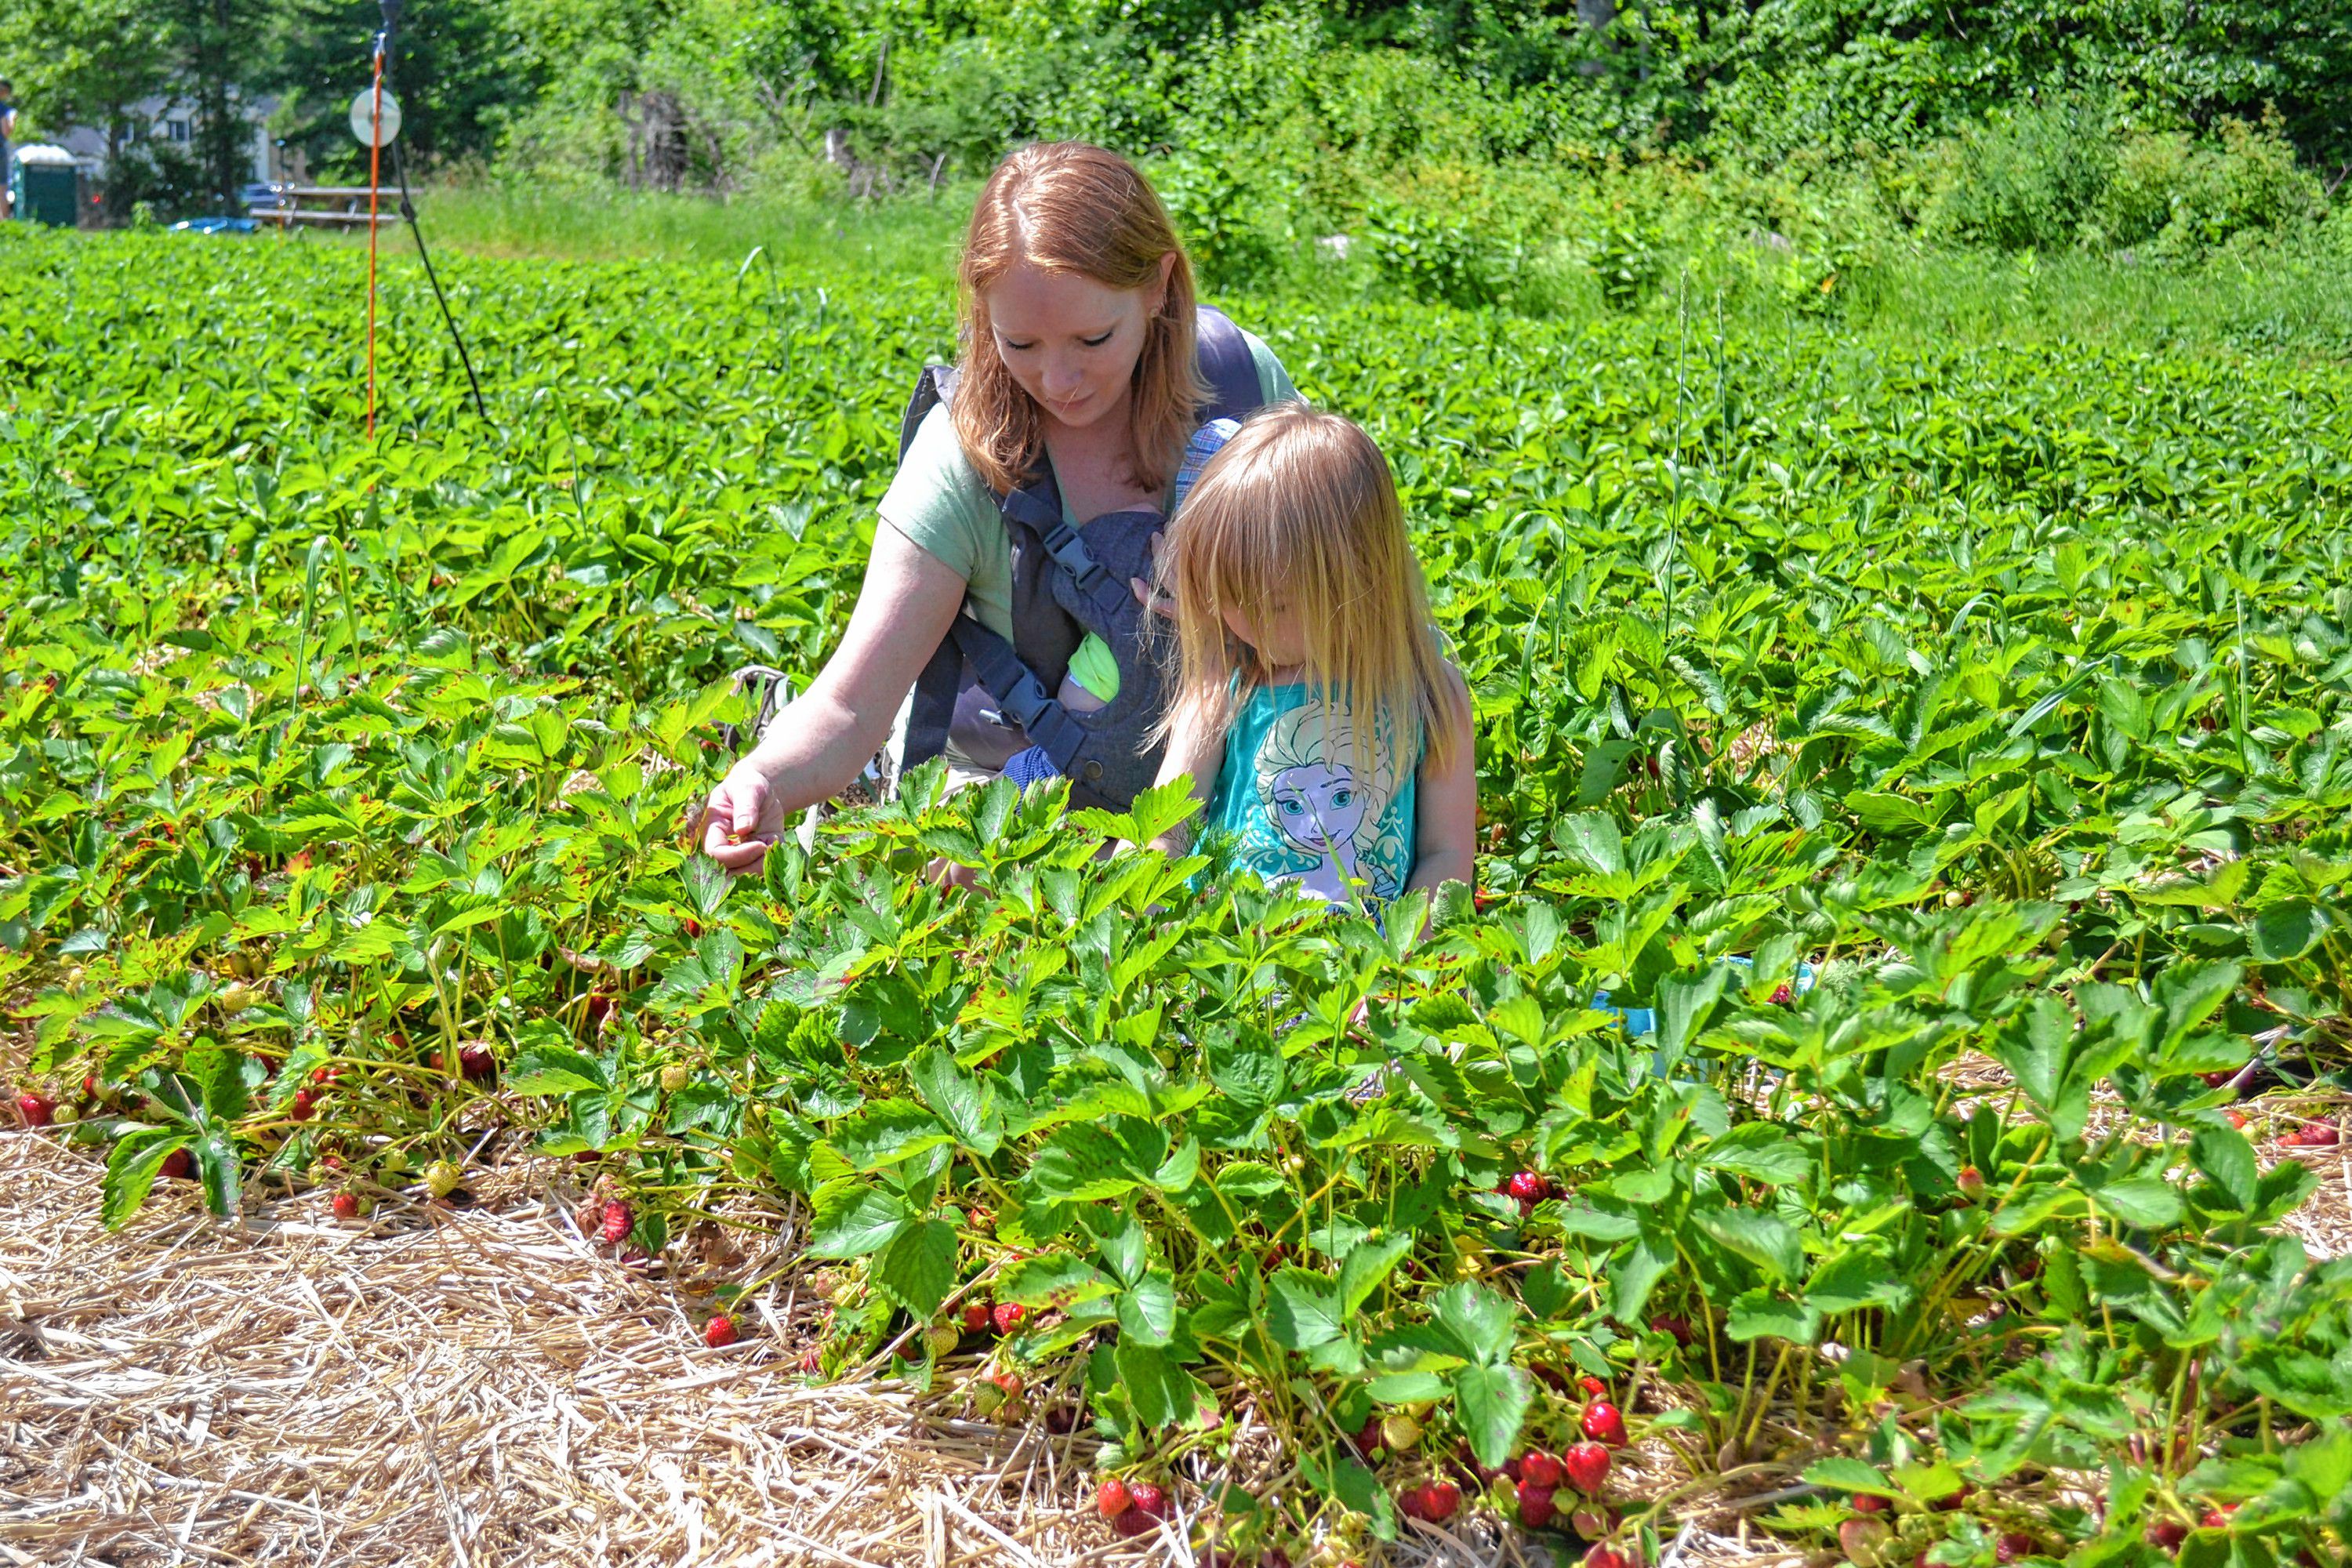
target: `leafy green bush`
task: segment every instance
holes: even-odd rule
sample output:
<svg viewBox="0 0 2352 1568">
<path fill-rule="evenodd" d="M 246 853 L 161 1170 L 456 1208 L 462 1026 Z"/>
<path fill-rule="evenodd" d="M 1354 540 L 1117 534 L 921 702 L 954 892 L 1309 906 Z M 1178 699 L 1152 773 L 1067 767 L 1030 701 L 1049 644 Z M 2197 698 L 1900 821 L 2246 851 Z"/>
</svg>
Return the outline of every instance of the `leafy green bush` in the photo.
<svg viewBox="0 0 2352 1568">
<path fill-rule="evenodd" d="M 2315 182 L 2295 163 L 2294 151 L 2272 125 L 2252 125 L 2232 119 L 2222 123 L 2215 142 L 2200 142 L 2180 132 L 2140 133 L 2125 139 L 2116 148 L 2114 176 L 2099 202 L 2098 237 L 2109 246 L 2150 245 L 2160 254 L 2194 256 L 2248 234 L 2281 235 L 2310 220 L 2318 203 Z"/>
<path fill-rule="evenodd" d="M 1361 239 L 1378 279 L 1412 300 L 1468 307 L 1493 304 L 1507 297 L 1516 284 L 1524 258 L 1522 247 L 1475 218 L 1458 215 L 1441 216 L 1392 198 L 1379 198 L 1365 210 Z"/>
<path fill-rule="evenodd" d="M 1262 169 L 1249 179 L 1249 166 L 1238 149 L 1216 149 L 1208 154 L 1188 153 L 1155 163 L 1150 174 L 1181 237 L 1189 257 L 1207 288 L 1221 289 L 1263 287 L 1274 280 L 1287 261 L 1287 238 L 1268 231 L 1286 208 L 1263 188 L 1269 177 Z"/>
<path fill-rule="evenodd" d="M 2115 151 L 2100 108 L 2081 99 L 2066 98 L 2046 104 L 2001 110 L 1959 136 L 1958 173 L 1931 221 L 1935 227 L 1964 242 L 1984 244 L 2006 250 L 2065 248 L 2074 244 L 2113 177 Z"/>
</svg>

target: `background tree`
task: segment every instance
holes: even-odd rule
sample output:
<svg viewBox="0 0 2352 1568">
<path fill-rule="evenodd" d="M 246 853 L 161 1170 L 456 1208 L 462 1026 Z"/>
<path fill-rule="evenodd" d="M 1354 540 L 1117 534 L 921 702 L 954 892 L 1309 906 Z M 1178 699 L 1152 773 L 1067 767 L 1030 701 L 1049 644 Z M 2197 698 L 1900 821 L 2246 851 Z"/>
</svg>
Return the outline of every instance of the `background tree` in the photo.
<svg viewBox="0 0 2352 1568">
<path fill-rule="evenodd" d="M 207 193 L 226 211 L 237 211 L 238 191 L 248 176 L 252 129 L 240 112 L 264 58 L 261 46 L 264 16 L 259 0 L 181 0 L 168 12 L 183 89 L 196 109 L 194 139 Z"/>
<path fill-rule="evenodd" d="M 513 9 L 500 0 L 415 0 L 406 7 L 394 40 L 392 82 L 403 111 L 402 148 L 413 167 L 432 167 L 492 153 L 508 118 L 543 89 Z M 382 16 L 375 0 L 280 0 L 270 20 L 258 81 L 282 99 L 275 127 L 285 140 L 301 144 L 316 167 L 361 157 L 345 121 L 351 96 L 371 80 L 372 51 Z"/>
<path fill-rule="evenodd" d="M 18 93 L 21 110 L 19 141 L 56 134 L 82 124 L 104 132 L 110 166 L 129 177 L 110 181 L 106 190 L 109 217 L 120 221 L 147 182 L 136 177 L 129 166 L 141 162 L 130 146 L 138 129 L 131 113 L 136 101 L 167 90 L 174 57 L 169 20 L 154 0 L 12 0 L 0 10 L 0 59 L 6 60 Z"/>
</svg>

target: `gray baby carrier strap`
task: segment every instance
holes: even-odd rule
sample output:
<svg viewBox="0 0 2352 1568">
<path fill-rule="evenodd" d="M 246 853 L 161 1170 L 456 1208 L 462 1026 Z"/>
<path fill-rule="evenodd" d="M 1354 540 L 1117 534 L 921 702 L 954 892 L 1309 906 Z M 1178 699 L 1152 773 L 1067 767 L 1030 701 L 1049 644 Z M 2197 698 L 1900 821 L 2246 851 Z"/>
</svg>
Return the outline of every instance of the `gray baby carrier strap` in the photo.
<svg viewBox="0 0 2352 1568">
<path fill-rule="evenodd" d="M 1166 522 L 1159 511 L 1144 509 L 1108 513 L 1074 528 L 1066 519 L 1050 464 L 1041 461 L 1030 482 L 998 499 L 1012 555 L 1012 640 L 995 635 L 967 611 L 960 616 L 918 679 L 910 707 L 903 762 L 908 767 L 944 752 L 952 734 L 957 749 L 977 765 L 996 769 L 1027 744 L 1041 746 L 1070 784 L 1072 804 L 1123 810 L 1157 773 L 1161 750 L 1149 736 L 1164 709 L 1160 669 L 1147 645 L 1146 613 L 1130 588 L 1130 580 L 1150 575 L 1152 542 Z M 1261 403 L 1255 365 L 1244 335 L 1223 313 L 1202 306 L 1197 326 L 1198 364 L 1213 395 L 1202 418 L 1239 418 Z M 1118 696 L 1097 712 L 1074 713 L 1055 699 L 1076 648 L 1089 632 L 1101 637 L 1118 665 Z M 924 370 L 902 426 L 901 455 L 931 408 L 953 396 L 954 370 L 934 365 Z"/>
</svg>

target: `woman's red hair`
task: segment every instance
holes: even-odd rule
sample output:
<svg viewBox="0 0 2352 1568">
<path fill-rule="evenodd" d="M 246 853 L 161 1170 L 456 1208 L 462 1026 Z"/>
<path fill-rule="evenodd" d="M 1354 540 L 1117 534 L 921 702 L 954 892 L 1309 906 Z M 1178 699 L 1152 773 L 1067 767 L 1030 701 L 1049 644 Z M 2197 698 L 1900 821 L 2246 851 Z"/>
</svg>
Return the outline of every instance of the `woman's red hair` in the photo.
<svg viewBox="0 0 2352 1568">
<path fill-rule="evenodd" d="M 1163 258 L 1174 255 L 1161 309 L 1150 321 L 1133 374 L 1129 416 L 1138 485 L 1160 491 L 1171 482 L 1200 410 L 1211 398 L 1194 361 L 1196 298 L 1191 268 L 1163 205 L 1139 171 L 1122 156 L 1088 143 L 1034 143 L 1010 153 L 990 176 L 972 215 L 960 263 L 961 365 L 950 412 L 961 448 L 986 484 L 1000 495 L 1026 481 L 1043 454 L 1043 419 L 1036 404 L 1017 384 L 994 346 L 986 291 L 1016 264 L 1081 276 L 1108 288 L 1138 291 L 1157 283 Z"/>
</svg>

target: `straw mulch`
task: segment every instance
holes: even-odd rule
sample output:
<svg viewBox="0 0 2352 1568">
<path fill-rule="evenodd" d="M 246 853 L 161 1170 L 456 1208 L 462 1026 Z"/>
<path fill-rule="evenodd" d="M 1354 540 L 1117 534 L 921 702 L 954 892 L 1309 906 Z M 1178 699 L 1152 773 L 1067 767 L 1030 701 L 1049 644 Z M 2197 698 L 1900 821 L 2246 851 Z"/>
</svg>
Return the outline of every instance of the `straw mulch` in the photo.
<svg viewBox="0 0 2352 1568">
<path fill-rule="evenodd" d="M 0 1134 L 0 1186 L 11 1198 L 0 1236 L 0 1556 L 16 1563 L 619 1563 L 1076 1562 L 1099 1553 L 1108 1533 L 1075 1510 L 1083 1464 L 1062 1440 L 920 1413 L 910 1396 L 869 1387 L 813 1387 L 799 1376 L 781 1292 L 737 1346 L 710 1351 L 673 1290 L 597 1257 L 557 1211 L 521 1185 L 461 1213 L 386 1207 L 371 1225 L 338 1226 L 322 1194 L 249 1204 L 240 1228 L 205 1217 L 190 1184 L 168 1184 L 122 1233 L 106 1234 L 96 1220 L 100 1166 L 51 1138 Z"/>
<path fill-rule="evenodd" d="M 811 1312 L 782 1284 L 745 1314 L 742 1343 L 707 1350 L 691 1299 L 598 1255 L 570 1225 L 570 1195 L 544 1185 L 545 1167 L 527 1166 L 479 1187 L 480 1206 L 451 1213 L 390 1204 L 367 1224 L 337 1225 L 320 1194 L 249 1200 L 237 1227 L 205 1216 L 191 1184 L 166 1184 L 123 1231 L 109 1234 L 97 1222 L 100 1163 L 50 1136 L 5 1131 L 0 1144 L 0 1561 L 9 1563 L 620 1564 L 750 1563 L 920 1564 L 1190 1562 L 1176 1539 L 1117 1543 L 1089 1509 L 1088 1440 L 959 1418 L 953 1400 L 868 1383 L 816 1387 L 794 1370 Z M 1542 1562 L 1519 1537 L 1418 1530 L 1384 1559 L 1405 1565 Z M 1759 1560 L 1737 1541 L 1689 1530 L 1676 1568 Z"/>
</svg>

